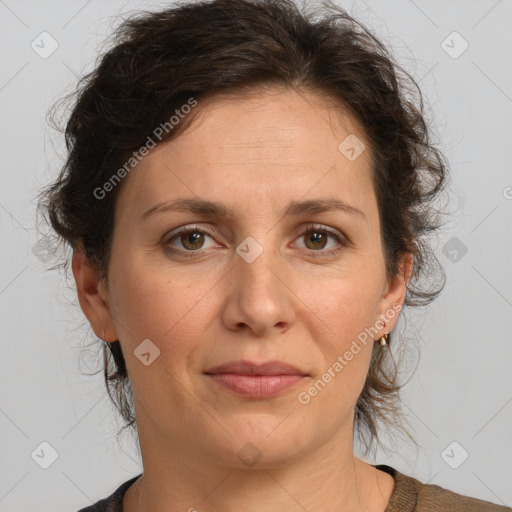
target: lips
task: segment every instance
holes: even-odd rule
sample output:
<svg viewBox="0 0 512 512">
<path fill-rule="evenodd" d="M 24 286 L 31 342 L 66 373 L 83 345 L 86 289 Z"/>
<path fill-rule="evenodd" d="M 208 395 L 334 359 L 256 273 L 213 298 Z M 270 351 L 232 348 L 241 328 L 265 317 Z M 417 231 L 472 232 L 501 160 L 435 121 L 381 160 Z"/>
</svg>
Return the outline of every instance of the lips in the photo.
<svg viewBox="0 0 512 512">
<path fill-rule="evenodd" d="M 242 397 L 260 399 L 268 398 L 281 393 L 296 386 L 304 380 L 308 375 L 302 372 L 297 368 L 281 361 L 270 361 L 263 363 L 257 363 L 249 361 L 235 361 L 211 368 L 205 374 L 223 389 Z"/>
<path fill-rule="evenodd" d="M 269 361 L 261 363 L 258 363 L 250 361 L 241 360 L 239 361 L 235 361 L 217 366 L 210 369 L 205 372 L 207 374 L 231 374 L 257 376 L 286 375 L 301 375 L 305 376 L 308 375 L 297 368 L 281 361 Z"/>
</svg>

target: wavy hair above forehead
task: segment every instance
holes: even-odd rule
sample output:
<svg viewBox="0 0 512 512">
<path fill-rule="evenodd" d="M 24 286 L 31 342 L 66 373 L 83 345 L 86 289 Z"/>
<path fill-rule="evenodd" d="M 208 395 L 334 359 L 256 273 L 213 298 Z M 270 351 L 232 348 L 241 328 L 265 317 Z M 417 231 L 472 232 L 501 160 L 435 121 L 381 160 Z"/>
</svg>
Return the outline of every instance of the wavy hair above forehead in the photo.
<svg viewBox="0 0 512 512">
<path fill-rule="evenodd" d="M 62 247 L 82 248 L 108 284 L 108 269 L 113 234 L 115 201 L 129 178 L 125 176 L 99 200 L 93 191 L 102 186 L 142 148 L 152 133 L 192 98 L 199 103 L 217 97 L 286 88 L 319 96 L 347 109 L 363 127 L 373 159 L 373 183 L 379 209 L 382 245 L 388 277 L 397 276 L 405 255 L 413 255 L 413 269 L 405 300 L 407 306 L 424 306 L 436 298 L 444 286 L 445 275 L 430 246 L 428 237 L 440 227 L 440 212 L 433 206 L 445 186 L 447 164 L 442 153 L 430 142 L 431 131 L 424 117 L 422 93 L 413 78 L 398 65 L 386 48 L 367 28 L 330 0 L 300 8 L 290 0 L 217 0 L 175 3 L 166 9 L 134 13 L 122 22 L 112 36 L 109 48 L 99 58 L 95 68 L 80 80 L 75 91 L 55 106 L 70 105 L 71 112 L 64 130 L 68 155 L 57 179 L 42 192 L 39 206 Z M 400 428 L 397 368 L 388 351 L 375 347 L 367 378 L 355 410 L 355 433 L 370 435 L 370 444 L 378 438 L 377 421 Z M 135 427 L 133 397 L 119 340 L 104 347 L 104 372 L 107 390 L 126 423 L 124 428 Z M 194 123 L 195 112 L 182 114 L 178 123 L 163 134 L 158 144 L 177 136 Z M 67 268 L 70 260 L 63 256 L 53 268 Z"/>
</svg>

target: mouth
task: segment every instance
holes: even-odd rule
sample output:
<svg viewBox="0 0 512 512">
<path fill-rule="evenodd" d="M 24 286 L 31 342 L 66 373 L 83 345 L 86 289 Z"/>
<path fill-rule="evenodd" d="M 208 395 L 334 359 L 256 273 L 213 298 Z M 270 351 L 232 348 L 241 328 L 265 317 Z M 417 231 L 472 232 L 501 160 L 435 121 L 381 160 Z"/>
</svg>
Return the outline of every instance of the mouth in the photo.
<svg viewBox="0 0 512 512">
<path fill-rule="evenodd" d="M 305 379 L 308 375 L 297 368 L 281 361 L 270 361 L 262 363 L 247 361 L 236 361 L 217 366 L 206 371 L 205 374 L 223 389 L 240 396 L 261 399 L 277 395 L 296 386 Z"/>
</svg>

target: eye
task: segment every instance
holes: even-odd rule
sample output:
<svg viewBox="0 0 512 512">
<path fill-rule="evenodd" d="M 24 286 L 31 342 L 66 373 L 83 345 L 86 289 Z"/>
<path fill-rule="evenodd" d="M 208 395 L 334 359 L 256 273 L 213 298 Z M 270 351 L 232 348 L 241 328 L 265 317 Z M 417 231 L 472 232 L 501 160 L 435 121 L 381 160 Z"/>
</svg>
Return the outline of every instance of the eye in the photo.
<svg viewBox="0 0 512 512">
<path fill-rule="evenodd" d="M 213 238 L 207 231 L 196 226 L 188 226 L 175 231 L 165 243 L 166 247 L 170 245 L 172 250 L 177 249 L 177 251 L 186 252 L 198 252 L 199 249 L 204 249 L 205 237 Z M 175 241 L 181 244 L 181 247 L 177 247 L 170 242 Z"/>
<path fill-rule="evenodd" d="M 348 246 L 348 241 L 342 234 L 331 230 L 320 225 L 310 225 L 301 232 L 299 238 L 305 238 L 305 249 L 315 257 L 328 257 L 337 254 L 344 247 Z M 186 226 L 171 233 L 163 244 L 173 252 L 192 257 L 202 249 L 207 249 L 215 246 L 205 247 L 205 236 L 213 240 L 213 236 L 206 230 L 197 226 Z M 334 247 L 324 251 L 330 239 L 335 241 Z"/>
<path fill-rule="evenodd" d="M 339 252 L 344 247 L 349 245 L 343 235 L 319 225 L 311 225 L 302 231 L 299 238 L 305 238 L 306 244 L 305 242 L 306 247 L 315 257 L 320 256 L 324 257 L 333 255 Z M 334 239 L 337 244 L 335 244 L 334 248 L 328 250 L 324 250 L 329 238 Z"/>
</svg>

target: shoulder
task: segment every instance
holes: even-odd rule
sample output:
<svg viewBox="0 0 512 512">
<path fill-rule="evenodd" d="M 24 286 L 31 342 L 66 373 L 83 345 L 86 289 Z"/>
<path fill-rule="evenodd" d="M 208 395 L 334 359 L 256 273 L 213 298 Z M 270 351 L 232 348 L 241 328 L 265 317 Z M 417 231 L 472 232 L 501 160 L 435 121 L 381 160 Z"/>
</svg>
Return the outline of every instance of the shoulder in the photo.
<svg viewBox="0 0 512 512">
<path fill-rule="evenodd" d="M 91 505 L 76 511 L 79 512 L 123 512 L 123 499 L 127 490 L 141 475 L 141 474 L 130 479 L 122 484 L 109 496 Z"/>
<path fill-rule="evenodd" d="M 460 494 L 441 487 L 436 485 L 424 484 L 420 484 L 418 491 L 417 508 L 418 512 L 426 511 L 449 512 L 512 512 L 512 508 Z"/>
<path fill-rule="evenodd" d="M 396 486 L 395 491 L 399 491 L 399 497 L 404 501 L 414 502 L 414 506 L 409 509 L 413 512 L 512 512 L 512 508 L 457 493 L 437 485 L 423 483 L 415 478 L 403 474 L 394 469 Z M 396 508 L 391 508 L 389 512 L 396 510 L 405 510 L 399 506 Z M 395 505 L 401 505 L 398 500 Z"/>
</svg>

